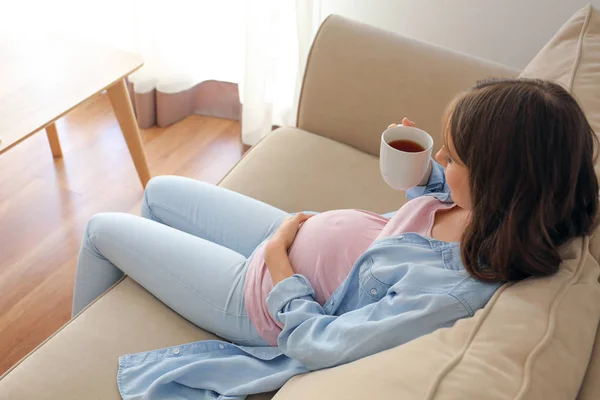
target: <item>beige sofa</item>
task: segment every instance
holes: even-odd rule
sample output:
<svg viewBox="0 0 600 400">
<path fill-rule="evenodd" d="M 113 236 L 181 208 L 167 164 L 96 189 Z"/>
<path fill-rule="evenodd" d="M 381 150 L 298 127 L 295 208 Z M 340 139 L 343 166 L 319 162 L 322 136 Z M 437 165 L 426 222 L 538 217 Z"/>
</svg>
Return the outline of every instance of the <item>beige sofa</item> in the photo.
<svg viewBox="0 0 600 400">
<path fill-rule="evenodd" d="M 279 128 L 252 149 L 219 184 L 290 211 L 359 208 L 382 213 L 398 209 L 404 201 L 404 194 L 389 189 L 380 177 L 378 163 L 379 135 L 386 126 L 406 115 L 437 137 L 443 108 L 457 92 L 486 77 L 519 75 L 514 69 L 436 47 L 334 16 L 327 19 L 316 37 L 305 74 L 298 116 L 298 128 Z M 600 399 L 600 386 L 592 377 L 600 375 L 600 351 L 595 350 L 590 363 L 600 312 L 599 265 L 589 253 L 589 238 L 577 240 L 565 249 L 562 271 L 553 277 L 503 286 L 485 309 L 447 329 L 443 329 L 409 343 L 350 364 L 293 378 L 274 396 L 278 400 L 320 399 L 384 399 L 388 398 L 493 399 Z M 180 317 L 127 277 L 114 286 L 1 378 L 0 391 L 1 400 L 58 399 L 118 399 L 116 376 L 118 356 L 214 337 Z M 597 244 L 591 248 L 597 259 L 600 249 Z M 252 398 L 271 398 L 274 394 L 262 394 Z"/>
</svg>

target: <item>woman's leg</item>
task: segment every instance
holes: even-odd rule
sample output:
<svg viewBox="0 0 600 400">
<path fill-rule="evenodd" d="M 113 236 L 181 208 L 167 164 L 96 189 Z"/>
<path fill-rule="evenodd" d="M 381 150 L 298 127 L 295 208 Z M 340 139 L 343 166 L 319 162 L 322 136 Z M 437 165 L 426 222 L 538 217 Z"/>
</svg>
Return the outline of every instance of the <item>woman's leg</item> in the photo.
<svg viewBox="0 0 600 400">
<path fill-rule="evenodd" d="M 142 216 L 191 234 L 228 248 L 248 257 L 262 241 L 272 233 L 289 214 L 270 205 L 226 189 L 187 178 L 174 176 L 154 177 L 147 185 L 142 206 Z"/>
<path fill-rule="evenodd" d="M 81 248 L 76 277 L 73 310 L 74 315 L 101 294 L 125 273 L 182 316 L 199 326 L 238 344 L 255 346 L 266 345 L 247 316 L 244 301 L 244 289 L 246 257 L 232 250 L 147 219 L 120 213 L 98 214 L 89 221 Z"/>
</svg>

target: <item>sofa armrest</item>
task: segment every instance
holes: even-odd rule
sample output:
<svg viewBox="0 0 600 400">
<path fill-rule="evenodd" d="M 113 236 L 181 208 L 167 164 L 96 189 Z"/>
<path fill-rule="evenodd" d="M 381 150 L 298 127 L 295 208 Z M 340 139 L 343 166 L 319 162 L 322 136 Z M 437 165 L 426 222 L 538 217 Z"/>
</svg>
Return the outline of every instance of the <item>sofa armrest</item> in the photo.
<svg viewBox="0 0 600 400">
<path fill-rule="evenodd" d="M 407 116 L 416 122 L 419 127 L 431 133 L 436 142 L 436 147 L 440 145 L 439 135 L 442 115 L 447 104 L 458 92 L 471 86 L 478 80 L 491 77 L 517 76 L 518 70 L 405 37 L 338 16 L 332 15 L 324 21 L 315 39 L 307 62 L 298 109 L 298 128 L 345 143 L 363 151 L 377 156 L 379 152 L 380 133 L 392 122 L 399 122 L 403 116 Z"/>
</svg>

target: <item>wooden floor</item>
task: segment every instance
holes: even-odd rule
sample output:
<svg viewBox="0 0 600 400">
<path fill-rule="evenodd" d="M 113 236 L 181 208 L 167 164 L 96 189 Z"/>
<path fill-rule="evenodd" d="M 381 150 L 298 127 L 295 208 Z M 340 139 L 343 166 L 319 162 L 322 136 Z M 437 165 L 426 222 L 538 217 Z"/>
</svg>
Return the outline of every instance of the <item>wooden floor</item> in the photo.
<svg viewBox="0 0 600 400">
<path fill-rule="evenodd" d="M 53 160 L 45 134 L 41 132 L 0 156 L 0 374 L 24 356 L 70 318 L 73 284 L 79 244 L 87 219 L 97 212 L 117 211 L 138 213 L 143 191 L 115 118 L 106 96 L 98 96 L 57 122 L 64 153 L 63 158 Z M 142 133 L 152 175 L 173 174 L 186 176 L 216 184 L 242 155 L 244 148 L 240 141 L 240 126 L 238 122 L 208 117 L 193 116 L 166 129 L 152 128 Z"/>
</svg>

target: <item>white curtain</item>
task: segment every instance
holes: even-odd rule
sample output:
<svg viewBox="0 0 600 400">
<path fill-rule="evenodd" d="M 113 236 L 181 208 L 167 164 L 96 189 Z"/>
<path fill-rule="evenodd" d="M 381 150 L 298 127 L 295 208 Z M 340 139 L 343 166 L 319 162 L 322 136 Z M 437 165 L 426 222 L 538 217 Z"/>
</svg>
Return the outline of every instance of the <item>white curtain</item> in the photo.
<svg viewBox="0 0 600 400">
<path fill-rule="evenodd" d="M 254 144 L 271 129 L 271 125 L 294 125 L 299 84 L 310 44 L 320 22 L 320 0 L 104 0 L 100 1 L 78 0 L 20 0 L 16 1 L 0 1 L 0 34 L 2 40 L 10 39 L 16 32 L 42 36 L 57 33 L 65 34 L 80 40 L 90 40 L 139 53 L 145 58 L 145 66 L 131 77 L 137 93 L 143 93 L 156 88 L 162 92 L 173 93 L 185 90 L 204 80 L 221 80 L 240 84 L 240 97 L 243 103 L 242 138 L 246 144 Z"/>
<path fill-rule="evenodd" d="M 245 144 L 254 145 L 276 125 L 283 126 L 295 126 L 296 120 L 297 102 L 304 68 L 311 43 L 321 21 L 321 7 L 320 0 L 256 0 L 246 2 L 245 68 L 240 87 L 240 97 L 243 103 L 242 116 L 242 139 Z"/>
</svg>

